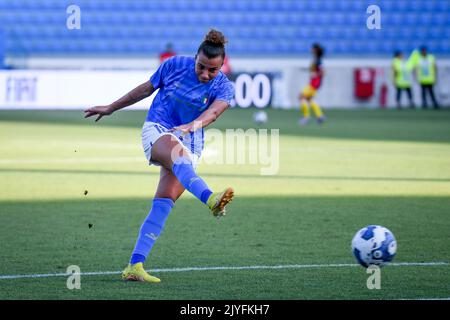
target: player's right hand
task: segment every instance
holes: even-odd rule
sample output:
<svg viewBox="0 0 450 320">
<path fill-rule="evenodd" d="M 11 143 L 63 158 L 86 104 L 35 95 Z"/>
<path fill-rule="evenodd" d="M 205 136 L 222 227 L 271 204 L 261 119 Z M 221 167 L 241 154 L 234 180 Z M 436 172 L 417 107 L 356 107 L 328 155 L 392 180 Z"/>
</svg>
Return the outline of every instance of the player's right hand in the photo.
<svg viewBox="0 0 450 320">
<path fill-rule="evenodd" d="M 98 116 L 95 121 L 99 121 L 103 116 L 112 114 L 114 110 L 109 105 L 107 106 L 98 106 L 94 107 L 84 110 L 85 115 L 84 118 L 87 118 L 95 115 L 99 115 Z"/>
</svg>

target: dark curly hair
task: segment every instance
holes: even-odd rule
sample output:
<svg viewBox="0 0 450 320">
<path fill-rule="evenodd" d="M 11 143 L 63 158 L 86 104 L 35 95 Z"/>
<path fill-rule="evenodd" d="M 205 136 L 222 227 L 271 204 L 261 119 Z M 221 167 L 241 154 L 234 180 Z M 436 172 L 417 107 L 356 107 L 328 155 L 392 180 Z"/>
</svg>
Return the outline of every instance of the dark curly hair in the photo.
<svg viewBox="0 0 450 320">
<path fill-rule="evenodd" d="M 315 49 L 316 53 L 318 59 L 321 59 L 323 56 L 325 52 L 324 53 L 325 49 L 318 43 L 314 43 L 312 46 L 313 49 Z"/>
<path fill-rule="evenodd" d="M 225 45 L 227 41 L 223 33 L 212 28 L 206 35 L 203 41 L 200 45 L 198 49 L 197 54 L 201 52 L 209 59 L 211 59 L 220 56 L 225 59 Z"/>
</svg>

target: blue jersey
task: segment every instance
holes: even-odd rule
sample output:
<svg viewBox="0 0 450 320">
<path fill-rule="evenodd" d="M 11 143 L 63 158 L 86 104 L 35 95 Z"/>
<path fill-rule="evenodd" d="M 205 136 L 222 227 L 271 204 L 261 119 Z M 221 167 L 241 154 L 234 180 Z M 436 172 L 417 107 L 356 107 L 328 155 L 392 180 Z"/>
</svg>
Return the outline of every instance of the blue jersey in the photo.
<svg viewBox="0 0 450 320">
<path fill-rule="evenodd" d="M 150 80 L 154 88 L 159 90 L 153 101 L 148 113 L 146 121 L 155 122 L 169 129 L 180 125 L 189 123 L 197 118 L 216 100 L 221 100 L 230 103 L 234 95 L 234 88 L 232 84 L 224 74 L 220 71 L 216 77 L 207 83 L 200 83 L 195 72 L 195 59 L 191 57 L 175 56 L 165 61 L 152 76 Z"/>
</svg>

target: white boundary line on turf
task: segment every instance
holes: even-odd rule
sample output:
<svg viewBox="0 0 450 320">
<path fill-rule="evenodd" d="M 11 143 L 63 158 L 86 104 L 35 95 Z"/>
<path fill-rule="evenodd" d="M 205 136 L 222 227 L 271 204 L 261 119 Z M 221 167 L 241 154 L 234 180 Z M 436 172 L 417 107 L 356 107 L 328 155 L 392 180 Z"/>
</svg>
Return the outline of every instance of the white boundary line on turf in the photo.
<svg viewBox="0 0 450 320">
<path fill-rule="evenodd" d="M 292 265 L 282 265 L 266 266 L 262 265 L 248 266 L 225 266 L 197 267 L 175 268 L 167 268 L 146 270 L 153 273 L 174 272 L 210 271 L 215 271 L 219 270 L 223 271 L 232 270 L 242 270 L 285 269 L 302 269 L 325 268 L 348 267 L 356 267 L 360 265 L 356 264 L 294 264 Z M 50 273 L 46 274 L 11 275 L 0 275 L 0 280 L 11 279 L 47 278 L 52 277 L 66 277 L 72 275 L 71 273 Z M 392 263 L 388 265 L 391 267 L 416 266 L 450 266 L 450 262 L 421 262 L 423 263 L 415 262 L 401 262 L 397 263 Z M 102 272 L 81 272 L 79 276 L 113 275 L 120 274 L 123 272 L 121 271 L 104 271 Z"/>
<path fill-rule="evenodd" d="M 443 301 L 450 300 L 450 297 L 446 297 L 448 298 L 417 298 L 407 299 L 408 298 L 400 299 L 398 300 L 405 300 L 422 301 L 435 301 L 433 300 L 439 301 Z"/>
<path fill-rule="evenodd" d="M 85 158 L 79 157 L 81 158 L 71 158 L 49 159 L 0 159 L 0 165 L 17 164 L 59 164 L 82 163 L 120 163 L 139 162 L 143 162 L 144 157 L 121 157 Z"/>
</svg>

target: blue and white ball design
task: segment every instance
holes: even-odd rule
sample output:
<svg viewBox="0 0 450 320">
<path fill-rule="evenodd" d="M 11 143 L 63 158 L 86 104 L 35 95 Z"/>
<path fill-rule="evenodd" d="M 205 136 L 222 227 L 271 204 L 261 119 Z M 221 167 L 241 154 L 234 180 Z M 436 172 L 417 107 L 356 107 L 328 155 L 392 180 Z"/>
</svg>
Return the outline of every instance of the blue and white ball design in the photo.
<svg viewBox="0 0 450 320">
<path fill-rule="evenodd" d="M 259 110 L 253 114 L 253 120 L 257 125 L 261 125 L 267 123 L 268 119 L 268 117 L 267 113 L 263 110 Z"/>
<path fill-rule="evenodd" d="M 353 238 L 352 243 L 352 251 L 358 263 L 367 268 L 371 265 L 376 265 L 380 267 L 392 261 L 397 251 L 397 242 L 392 232 L 384 227 L 376 225 L 371 225 L 366 227 L 365 227 L 358 231 Z"/>
</svg>

